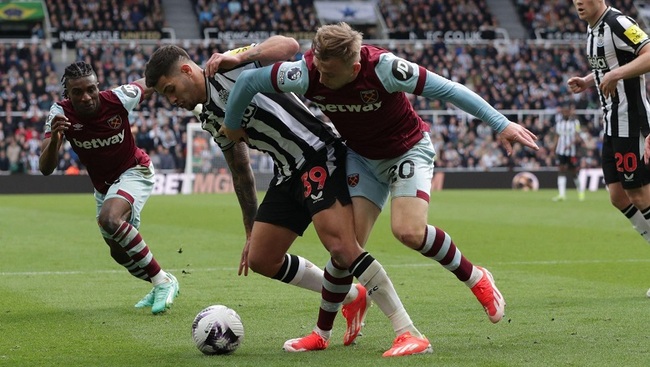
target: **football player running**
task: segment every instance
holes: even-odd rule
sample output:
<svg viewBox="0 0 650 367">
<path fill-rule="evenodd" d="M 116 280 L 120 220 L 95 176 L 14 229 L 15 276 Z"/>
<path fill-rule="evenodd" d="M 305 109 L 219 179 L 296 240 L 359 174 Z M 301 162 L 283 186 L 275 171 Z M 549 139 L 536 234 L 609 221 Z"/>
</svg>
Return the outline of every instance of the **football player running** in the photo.
<svg viewBox="0 0 650 367">
<path fill-rule="evenodd" d="M 129 113 L 144 99 L 153 93 L 153 89 L 146 88 L 143 78 L 110 90 L 100 91 L 98 87 L 97 75 L 89 64 L 80 60 L 67 66 L 62 79 L 64 100 L 52 105 L 45 126 L 39 165 L 40 171 L 46 176 L 52 174 L 58 165 L 60 148 L 66 138 L 70 143 L 71 147 L 87 170 L 93 185 L 96 204 L 96 216 L 100 231 L 110 250 L 111 257 L 134 276 L 152 283 L 153 289 L 136 304 L 136 308 L 152 307 L 152 313 L 159 314 L 170 308 L 179 291 L 178 280 L 170 273 L 163 271 L 139 232 L 141 212 L 154 187 L 154 168 L 147 153 L 136 146 L 129 120 Z"/>
</svg>

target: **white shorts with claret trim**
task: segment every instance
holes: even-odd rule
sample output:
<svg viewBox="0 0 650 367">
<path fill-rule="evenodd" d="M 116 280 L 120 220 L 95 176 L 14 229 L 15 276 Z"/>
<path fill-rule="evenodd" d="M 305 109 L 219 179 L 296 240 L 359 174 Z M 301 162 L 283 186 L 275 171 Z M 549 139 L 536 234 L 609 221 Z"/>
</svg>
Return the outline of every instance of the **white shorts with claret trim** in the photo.
<svg viewBox="0 0 650 367">
<path fill-rule="evenodd" d="M 407 152 L 397 158 L 376 160 L 365 158 L 348 148 L 346 167 L 348 186 L 351 197 L 364 197 L 371 201 L 381 209 L 385 204 L 389 196 L 393 197 L 420 197 L 428 202 L 430 194 L 434 165 L 435 152 L 429 134 L 424 132 L 421 140 Z"/>
<path fill-rule="evenodd" d="M 142 166 L 138 165 L 127 170 L 110 186 L 106 194 L 102 194 L 95 190 L 94 194 L 96 202 L 96 218 L 98 219 L 102 207 L 105 200 L 112 198 L 120 198 L 125 200 L 131 204 L 131 216 L 128 222 L 138 230 L 140 223 L 140 216 L 146 202 L 150 196 L 154 186 L 154 168 L 152 163 L 148 166 Z M 99 227 L 103 237 L 111 238 L 111 234 L 106 233 L 101 227 Z"/>
</svg>

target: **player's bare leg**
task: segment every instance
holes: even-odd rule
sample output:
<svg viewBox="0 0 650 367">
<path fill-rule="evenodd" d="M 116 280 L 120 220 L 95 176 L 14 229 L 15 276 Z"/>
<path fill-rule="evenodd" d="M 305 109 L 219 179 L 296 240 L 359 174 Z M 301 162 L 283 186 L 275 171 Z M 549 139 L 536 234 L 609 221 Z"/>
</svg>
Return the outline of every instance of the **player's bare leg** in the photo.
<svg viewBox="0 0 650 367">
<path fill-rule="evenodd" d="M 391 218 L 392 230 L 395 237 L 405 245 L 420 252 L 424 256 L 438 262 L 469 287 L 483 307 L 491 322 L 496 323 L 503 318 L 505 306 L 505 300 L 497 288 L 490 272 L 483 268 L 474 265 L 464 257 L 453 241 L 450 235 L 440 228 L 427 224 L 429 206 L 427 201 L 417 197 L 397 197 L 392 199 Z"/>
</svg>

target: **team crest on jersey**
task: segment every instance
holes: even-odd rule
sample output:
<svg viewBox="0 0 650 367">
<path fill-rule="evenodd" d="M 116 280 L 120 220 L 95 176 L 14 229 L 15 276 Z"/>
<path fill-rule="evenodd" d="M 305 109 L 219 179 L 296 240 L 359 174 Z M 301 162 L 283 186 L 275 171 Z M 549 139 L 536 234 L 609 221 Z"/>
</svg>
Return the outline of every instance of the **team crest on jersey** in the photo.
<svg viewBox="0 0 650 367">
<path fill-rule="evenodd" d="M 604 38 L 602 36 L 598 36 L 596 42 L 596 46 L 599 47 L 604 47 Z"/>
<path fill-rule="evenodd" d="M 353 174 L 347 176 L 348 186 L 352 187 L 356 187 L 358 185 L 359 181 L 359 174 Z"/>
<path fill-rule="evenodd" d="M 360 96 L 363 102 L 367 104 L 377 102 L 379 98 L 379 94 L 377 90 L 366 90 L 360 92 Z"/>
<path fill-rule="evenodd" d="M 116 115 L 107 120 L 108 126 L 112 128 L 113 129 L 118 129 L 122 125 L 122 121 L 121 116 L 117 115 Z"/>
<path fill-rule="evenodd" d="M 225 89 L 222 89 L 218 91 L 219 97 L 225 104 L 227 102 L 229 95 L 229 91 Z"/>
</svg>

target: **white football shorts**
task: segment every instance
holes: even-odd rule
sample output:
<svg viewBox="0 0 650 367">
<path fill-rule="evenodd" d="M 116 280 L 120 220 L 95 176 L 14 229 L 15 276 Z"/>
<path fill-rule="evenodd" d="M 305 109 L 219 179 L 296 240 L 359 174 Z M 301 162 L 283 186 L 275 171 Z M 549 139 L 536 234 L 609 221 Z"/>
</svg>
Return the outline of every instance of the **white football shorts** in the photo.
<svg viewBox="0 0 650 367">
<path fill-rule="evenodd" d="M 365 158 L 348 148 L 346 167 L 349 191 L 351 197 L 364 197 L 371 201 L 380 208 L 384 207 L 389 195 L 393 197 L 421 197 L 425 200 L 429 201 L 432 180 L 433 176 L 435 151 L 429 135 L 425 131 L 421 140 L 407 152 L 397 158 L 376 160 Z"/>
<path fill-rule="evenodd" d="M 138 165 L 127 170 L 110 186 L 106 194 L 102 194 L 95 190 L 94 194 L 96 202 L 96 218 L 98 218 L 100 211 L 105 200 L 112 198 L 120 198 L 128 201 L 131 205 L 131 216 L 129 222 L 138 230 L 140 223 L 141 212 L 154 187 L 154 167 L 151 163 L 149 166 L 142 166 Z M 101 235 L 107 238 L 111 238 L 111 234 L 106 233 L 100 226 Z"/>
</svg>

